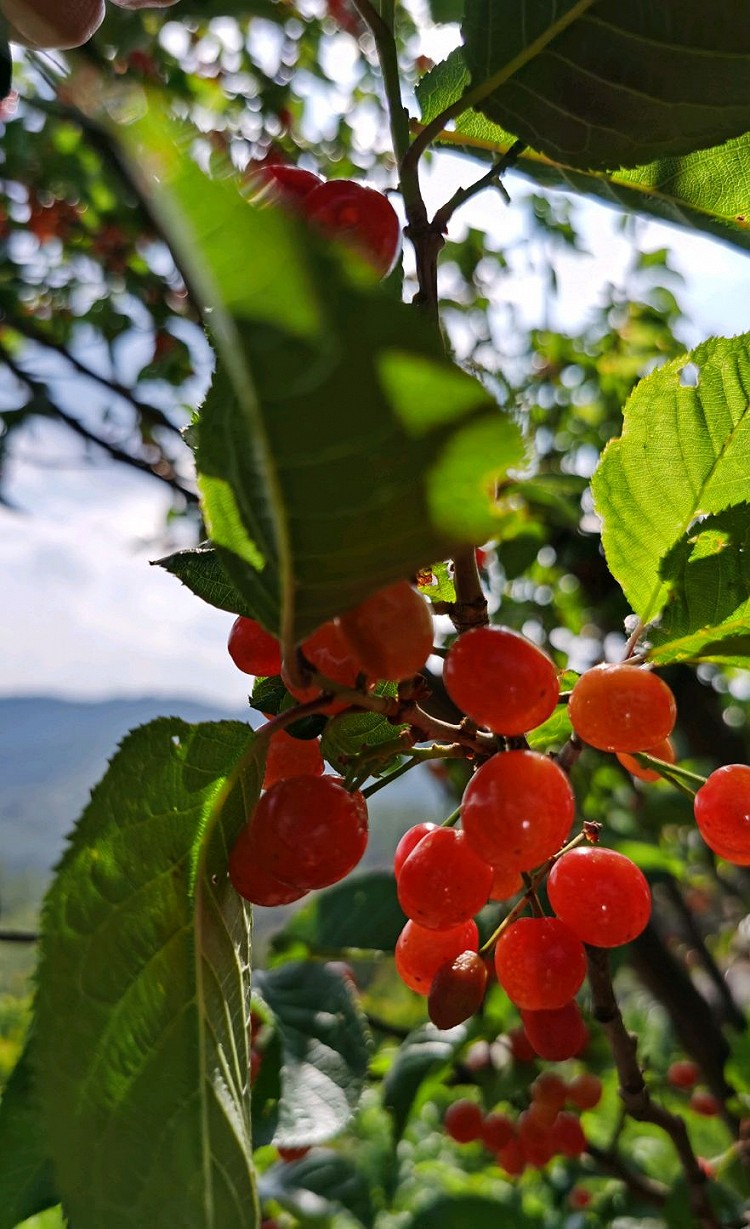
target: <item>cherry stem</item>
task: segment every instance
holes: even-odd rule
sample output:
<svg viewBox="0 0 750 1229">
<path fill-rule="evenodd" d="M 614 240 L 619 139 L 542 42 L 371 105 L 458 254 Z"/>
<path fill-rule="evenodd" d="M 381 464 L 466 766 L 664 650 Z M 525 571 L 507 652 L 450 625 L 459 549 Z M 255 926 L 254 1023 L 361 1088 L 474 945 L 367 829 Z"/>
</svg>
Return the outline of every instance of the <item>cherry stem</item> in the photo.
<svg viewBox="0 0 750 1229">
<path fill-rule="evenodd" d="M 590 837 L 585 830 L 578 834 L 540 867 L 535 873 L 531 874 L 524 872 L 522 876 L 526 889 L 523 895 L 501 922 L 485 943 L 480 949 L 480 956 L 488 953 L 494 946 L 501 934 L 525 911 L 530 903 L 533 910 L 538 887 L 545 879 L 556 862 L 566 853 L 590 840 Z"/>
<path fill-rule="evenodd" d="M 456 592 L 456 602 L 449 604 L 448 612 L 456 629 L 459 634 L 476 627 L 489 625 L 488 605 L 481 583 L 474 546 L 469 546 L 455 553 L 453 561 L 454 581 Z"/>
<path fill-rule="evenodd" d="M 453 827 L 459 819 L 461 814 L 461 808 L 459 804 L 441 823 L 440 827 Z"/>
<path fill-rule="evenodd" d="M 705 784 L 706 778 L 681 767 L 661 760 L 644 752 L 636 752 L 632 755 L 641 765 L 656 771 L 671 784 L 675 786 L 691 796 L 695 796 L 696 792 Z M 695 788 L 691 788 L 691 784 L 695 784 Z"/>
</svg>

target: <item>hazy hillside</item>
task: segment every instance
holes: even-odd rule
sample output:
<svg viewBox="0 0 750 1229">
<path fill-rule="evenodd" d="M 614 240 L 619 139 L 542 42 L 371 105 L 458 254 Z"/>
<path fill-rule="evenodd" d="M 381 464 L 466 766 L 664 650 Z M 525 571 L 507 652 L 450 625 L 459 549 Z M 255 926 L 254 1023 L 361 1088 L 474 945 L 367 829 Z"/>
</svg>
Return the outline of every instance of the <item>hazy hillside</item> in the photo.
<svg viewBox="0 0 750 1229">
<path fill-rule="evenodd" d="M 34 885 L 46 879 L 62 848 L 64 839 L 88 799 L 90 789 L 99 780 L 120 739 L 131 729 L 158 716 L 175 715 L 191 722 L 245 717 L 248 713 L 223 711 L 184 699 L 143 698 L 100 702 L 73 702 L 44 697 L 0 698 L 0 890 L 5 887 L 6 909 L 10 884 L 15 885 L 11 895 L 17 899 L 19 883 Z M 383 865 L 392 849 L 396 833 L 419 819 L 441 817 L 450 808 L 428 775 L 417 770 L 373 799 L 370 860 Z"/>
</svg>

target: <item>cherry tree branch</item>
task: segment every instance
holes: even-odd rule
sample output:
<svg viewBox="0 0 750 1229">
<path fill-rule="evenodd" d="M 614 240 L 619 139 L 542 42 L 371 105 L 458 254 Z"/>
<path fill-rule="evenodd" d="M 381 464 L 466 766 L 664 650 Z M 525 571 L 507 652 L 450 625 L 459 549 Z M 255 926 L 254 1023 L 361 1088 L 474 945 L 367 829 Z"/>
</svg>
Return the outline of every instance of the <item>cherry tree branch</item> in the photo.
<svg viewBox="0 0 750 1229">
<path fill-rule="evenodd" d="M 669 1136 L 678 1155 L 685 1174 L 691 1209 L 697 1229 L 720 1229 L 720 1224 L 708 1198 L 706 1189 L 707 1179 L 700 1167 L 691 1143 L 684 1119 L 652 1101 L 637 1059 L 637 1039 L 627 1031 L 615 995 L 609 967 L 609 955 L 606 949 L 587 947 L 588 976 L 593 1002 L 593 1014 L 607 1036 L 618 1073 L 621 1099 L 628 1114 L 637 1121 L 650 1123 L 659 1127 Z"/>
</svg>

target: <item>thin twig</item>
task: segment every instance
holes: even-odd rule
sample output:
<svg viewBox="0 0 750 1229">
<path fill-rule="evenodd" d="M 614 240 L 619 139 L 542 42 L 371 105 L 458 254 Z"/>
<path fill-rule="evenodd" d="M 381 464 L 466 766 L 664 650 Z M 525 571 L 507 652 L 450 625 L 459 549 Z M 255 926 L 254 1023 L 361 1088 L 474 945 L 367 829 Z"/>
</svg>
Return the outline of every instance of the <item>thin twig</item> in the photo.
<svg viewBox="0 0 750 1229">
<path fill-rule="evenodd" d="M 488 605 L 482 586 L 476 559 L 476 552 L 472 545 L 454 553 L 453 571 L 456 594 L 456 602 L 450 604 L 450 616 L 459 634 L 472 628 L 489 625 Z"/>
<path fill-rule="evenodd" d="M 595 1161 L 598 1168 L 619 1179 L 636 1198 L 660 1208 L 664 1206 L 670 1190 L 664 1185 L 630 1168 L 615 1150 L 605 1150 L 587 1141 L 587 1154 Z"/>
<path fill-rule="evenodd" d="M 38 942 L 41 936 L 36 932 L 28 931 L 0 930 L 0 942 L 29 944 Z"/>
<path fill-rule="evenodd" d="M 615 995 L 609 967 L 609 955 L 606 949 L 587 947 L 589 985 L 591 990 L 594 1016 L 607 1036 L 618 1073 L 621 1099 L 629 1115 L 637 1121 L 650 1123 L 659 1127 L 669 1136 L 681 1162 L 685 1175 L 692 1214 L 699 1229 L 720 1229 L 720 1224 L 709 1201 L 706 1190 L 707 1179 L 699 1164 L 692 1146 L 684 1119 L 652 1101 L 637 1059 L 637 1039 L 627 1032 Z"/>
<path fill-rule="evenodd" d="M 516 140 L 506 153 L 495 163 L 485 175 L 466 188 L 459 188 L 451 199 L 438 210 L 433 219 L 434 225 L 444 232 L 455 212 L 475 196 L 491 187 L 499 188 L 507 203 L 510 203 L 510 197 L 500 181 L 503 174 L 514 165 L 518 158 L 526 147 L 524 142 Z"/>
</svg>

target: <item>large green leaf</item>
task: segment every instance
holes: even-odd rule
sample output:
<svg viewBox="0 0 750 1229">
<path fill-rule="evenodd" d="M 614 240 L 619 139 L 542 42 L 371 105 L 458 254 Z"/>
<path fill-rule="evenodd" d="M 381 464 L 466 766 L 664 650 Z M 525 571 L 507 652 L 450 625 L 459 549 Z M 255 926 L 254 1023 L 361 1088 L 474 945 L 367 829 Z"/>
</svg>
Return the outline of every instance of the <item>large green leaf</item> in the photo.
<svg viewBox="0 0 750 1229">
<path fill-rule="evenodd" d="M 731 339 L 711 339 L 680 359 L 671 361 L 639 383 L 625 406 L 622 437 L 608 444 L 592 482 L 595 504 L 602 521 L 602 538 L 608 564 L 635 611 L 645 623 L 659 616 L 667 601 L 673 579 L 666 579 L 662 571 L 667 555 L 684 539 L 695 533 L 700 517 L 721 512 L 747 497 L 747 459 L 750 446 L 750 407 L 747 390 L 750 385 L 750 334 Z"/>
<path fill-rule="evenodd" d="M 404 1130 L 419 1090 L 427 1078 L 443 1071 L 452 1060 L 456 1052 L 465 1042 L 467 1035 L 466 1027 L 461 1025 L 449 1030 L 439 1031 L 430 1023 L 411 1033 L 402 1045 L 383 1083 L 383 1104 L 393 1116 L 395 1134 L 399 1138 Z"/>
<path fill-rule="evenodd" d="M 361 1225 L 371 1226 L 375 1217 L 369 1186 L 363 1173 L 348 1159 L 331 1151 L 319 1150 L 294 1163 L 277 1165 L 265 1172 L 260 1181 L 262 1199 L 272 1199 L 300 1218 L 303 1224 L 319 1220 L 336 1224 L 335 1217 L 342 1209 L 354 1216 Z"/>
<path fill-rule="evenodd" d="M 274 209 L 256 210 L 247 205 L 230 179 L 208 180 L 165 134 L 156 110 L 133 129 L 131 152 L 159 174 L 159 187 L 148 185 L 163 205 L 165 226 L 208 304 L 220 355 L 215 379 L 201 416 L 197 459 L 207 525 L 225 570 L 257 618 L 289 644 L 384 585 L 450 554 L 457 544 L 487 539 L 497 521 L 491 495 L 493 479 L 523 459 L 520 430 L 476 380 L 447 361 L 435 329 L 417 311 L 394 301 L 359 268 L 337 258 L 296 219 Z"/>
<path fill-rule="evenodd" d="M 36 1102 L 28 1043 L 7 1083 L 0 1105 L 0 1229 L 15 1229 L 16 1225 L 43 1210 L 60 1203 Z"/>
<path fill-rule="evenodd" d="M 343 1129 L 358 1104 L 367 1072 L 369 1057 L 369 1035 L 348 981 L 335 968 L 309 963 L 290 962 L 271 970 L 256 973 L 256 989 L 273 1016 L 281 1049 L 281 1095 L 275 1113 L 268 1112 L 260 1127 L 257 1143 L 273 1142 L 286 1147 L 307 1146 L 326 1142 Z"/>
<path fill-rule="evenodd" d="M 231 887 L 226 874 L 228 852 L 261 788 L 249 727 L 234 721 L 192 727 L 177 719 L 160 719 L 131 733 L 123 743 L 75 829 L 44 905 L 33 1053 L 36 1094 L 64 1207 L 76 1229 L 131 1229 L 168 1224 L 193 1229 L 254 1229 L 257 1222 L 249 1124 L 248 1051 L 250 925 L 244 904 Z"/>
<path fill-rule="evenodd" d="M 706 517 L 697 523 L 669 553 L 663 562 L 661 572 L 670 587 L 670 597 L 659 624 L 651 636 L 654 645 L 649 654 L 652 660 L 661 663 L 690 660 L 708 661 L 746 667 L 750 652 L 750 505 L 743 503 L 715 516 Z"/>
<path fill-rule="evenodd" d="M 553 161 L 528 146 L 513 164 L 518 172 L 545 186 L 563 188 L 694 230 L 700 230 L 745 249 L 750 249 L 750 134 L 746 133 L 725 143 L 698 152 L 666 157 L 633 168 L 598 171 L 579 170 L 562 161 Z M 517 138 L 476 110 L 468 109 L 456 117 L 452 127 L 441 134 L 438 141 L 487 161 L 506 154 Z M 429 122 L 459 98 L 469 85 L 469 74 L 462 49 L 458 49 L 423 78 L 417 89 L 424 124 Z"/>
<path fill-rule="evenodd" d="M 511 1207 L 499 1204 L 497 1199 L 458 1192 L 454 1195 L 439 1194 L 420 1208 L 406 1224 L 405 1229 L 456 1229 L 497 1229 L 504 1224 L 511 1225 L 516 1229 L 539 1229 L 544 1222 L 542 1211 L 537 1215 L 527 1214 L 518 1199 L 512 1199 Z"/>
<path fill-rule="evenodd" d="M 297 911 L 274 941 L 274 946 L 280 950 L 292 943 L 304 942 L 314 953 L 345 953 L 350 950 L 367 950 L 393 952 L 397 939 L 407 920 L 398 902 L 395 879 L 390 871 L 374 871 L 352 877 L 316 895 Z"/>
<path fill-rule="evenodd" d="M 660 0 L 659 4 L 622 4 L 620 0 L 509 0 L 467 0 L 463 34 L 471 83 L 468 100 L 493 120 L 548 156 L 584 169 L 629 166 L 718 144 L 750 130 L 750 32 L 744 0 L 717 0 L 708 7 L 703 0 Z"/>
</svg>

